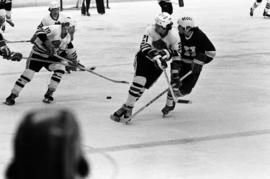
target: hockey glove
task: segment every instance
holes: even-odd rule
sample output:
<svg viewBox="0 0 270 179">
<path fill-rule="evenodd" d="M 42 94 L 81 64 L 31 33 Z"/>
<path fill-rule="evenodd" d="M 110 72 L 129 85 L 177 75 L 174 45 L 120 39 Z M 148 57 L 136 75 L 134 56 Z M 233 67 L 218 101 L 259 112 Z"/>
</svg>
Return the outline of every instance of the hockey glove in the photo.
<svg viewBox="0 0 270 179">
<path fill-rule="evenodd" d="M 49 56 L 53 56 L 55 53 L 55 49 L 52 43 L 48 40 L 47 39 L 44 43 L 45 47 L 47 50 Z"/>
<path fill-rule="evenodd" d="M 162 59 L 166 60 L 164 61 L 169 61 L 171 57 L 171 55 L 169 51 L 170 50 L 164 49 L 160 51 L 159 50 L 159 54 L 160 54 Z"/>
<path fill-rule="evenodd" d="M 160 57 L 159 58 L 155 58 L 154 61 L 155 67 L 158 69 L 163 70 L 167 68 L 167 65 L 166 60 L 165 60 Z"/>
<path fill-rule="evenodd" d="M 148 58 L 152 61 L 156 60 L 155 59 L 160 57 L 160 55 L 158 51 L 154 49 L 152 49 L 148 51 L 146 57 L 147 55 L 147 59 Z"/>
<path fill-rule="evenodd" d="M 191 67 L 192 73 L 197 74 L 201 72 L 202 68 L 202 66 L 205 64 L 201 61 L 196 59 L 194 59 L 191 65 Z"/>
<path fill-rule="evenodd" d="M 21 53 L 17 52 L 12 52 L 10 58 L 10 60 L 15 61 L 21 61 L 21 60 L 23 56 Z"/>
<path fill-rule="evenodd" d="M 8 46 L 5 45 L 0 48 L 1 54 L 2 55 L 4 59 L 9 59 L 11 55 L 11 52 Z"/>
</svg>

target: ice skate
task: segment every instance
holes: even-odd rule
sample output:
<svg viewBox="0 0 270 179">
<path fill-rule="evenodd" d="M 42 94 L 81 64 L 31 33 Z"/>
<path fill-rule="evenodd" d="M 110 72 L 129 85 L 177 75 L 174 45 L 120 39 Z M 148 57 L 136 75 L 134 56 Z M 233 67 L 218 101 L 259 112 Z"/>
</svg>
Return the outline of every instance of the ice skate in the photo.
<svg viewBox="0 0 270 179">
<path fill-rule="evenodd" d="M 125 123 L 130 121 L 130 118 L 132 114 L 132 107 L 128 106 L 124 104 L 122 107 L 115 112 L 110 117 L 113 121 L 120 122 L 125 122 Z"/>
<path fill-rule="evenodd" d="M 270 19 L 270 14 L 268 14 L 265 10 L 263 13 L 263 17 L 267 19 Z"/>
<path fill-rule="evenodd" d="M 4 104 L 9 105 L 14 105 L 15 103 L 15 98 L 18 96 L 16 95 L 12 93 L 11 92 L 10 96 L 7 97 L 5 102 L 4 103 Z"/>
<path fill-rule="evenodd" d="M 44 96 L 43 102 L 45 103 L 49 103 L 48 104 L 52 102 L 53 102 L 54 98 L 52 97 L 54 90 L 50 89 L 48 89 Z"/>
<path fill-rule="evenodd" d="M 170 106 L 166 105 L 161 111 L 162 111 L 163 117 L 167 116 L 173 109 L 174 111 L 175 105 L 174 101 L 172 106 Z"/>
</svg>

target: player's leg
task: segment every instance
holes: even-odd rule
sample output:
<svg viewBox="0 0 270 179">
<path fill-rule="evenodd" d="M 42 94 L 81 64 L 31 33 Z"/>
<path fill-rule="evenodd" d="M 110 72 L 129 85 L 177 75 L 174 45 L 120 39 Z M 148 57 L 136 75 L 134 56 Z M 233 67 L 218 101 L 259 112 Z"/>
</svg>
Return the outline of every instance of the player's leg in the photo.
<svg viewBox="0 0 270 179">
<path fill-rule="evenodd" d="M 270 18 L 269 10 L 270 8 L 270 0 L 267 0 L 266 5 L 264 9 L 263 16 L 266 18 Z"/>
<path fill-rule="evenodd" d="M 90 6 L 90 4 L 91 0 L 86 0 L 86 8 L 85 12 L 86 10 L 86 15 L 89 16 L 90 16 L 89 10 Z"/>
<path fill-rule="evenodd" d="M 50 83 L 49 83 L 47 91 L 44 96 L 43 102 L 47 103 L 51 103 L 54 100 L 53 95 L 53 94 L 56 90 L 62 78 L 62 77 L 65 73 L 65 66 L 62 64 L 61 64 L 55 63 L 57 64 L 52 64 L 48 66 L 49 70 L 53 71 L 53 73 L 51 77 Z"/>
<path fill-rule="evenodd" d="M 11 93 L 6 99 L 5 104 L 10 105 L 14 105 L 15 103 L 15 98 L 19 96 L 19 94 L 25 86 L 25 85 L 31 81 L 34 75 L 35 71 L 34 71 L 30 69 L 25 69 L 25 70 L 22 74 L 17 80 L 15 83 L 13 89 L 12 87 Z"/>
<path fill-rule="evenodd" d="M 250 16 L 253 16 L 254 12 L 255 9 L 261 4 L 262 0 L 256 0 L 253 4 L 251 8 L 250 9 Z"/>
<path fill-rule="evenodd" d="M 142 95 L 145 89 L 149 89 L 158 78 L 161 75 L 162 71 L 154 66 L 154 65 L 155 64 L 145 57 L 140 53 L 138 53 L 138 54 L 135 60 L 136 60 L 135 75 L 133 79 L 133 81 L 129 89 L 128 96 L 126 101 L 122 106 L 122 107 L 117 110 L 111 117 L 114 120 L 118 122 L 120 121 L 122 116 L 125 118 L 130 118 L 132 114 L 132 110 L 136 102 Z"/>
<path fill-rule="evenodd" d="M 86 13 L 86 11 L 85 0 L 82 0 L 81 13 L 83 15 L 87 14 Z"/>
<path fill-rule="evenodd" d="M 19 94 L 25 86 L 25 85 L 31 81 L 34 76 L 35 72 L 39 72 L 42 67 L 43 67 L 44 63 L 42 62 L 35 61 L 28 59 L 26 63 L 26 68 L 22 74 L 16 81 L 13 88 L 12 87 L 11 93 L 6 99 L 5 104 L 10 105 L 14 105 L 15 103 L 15 98 L 19 96 Z M 32 53 L 30 53 L 29 58 L 37 58 L 44 59 L 44 58 Z"/>
<path fill-rule="evenodd" d="M 183 95 L 179 89 L 182 84 L 182 83 L 180 80 L 180 78 L 184 75 L 190 70 L 190 66 L 186 65 L 185 63 L 181 62 L 179 62 L 175 61 L 171 63 L 171 83 L 173 90 L 174 94 L 176 97 L 180 97 L 183 96 Z M 174 110 L 175 106 L 175 101 L 174 103 L 172 95 L 170 91 L 168 91 L 166 102 L 165 106 L 161 110 L 164 116 L 168 114 L 173 110 Z"/>
<path fill-rule="evenodd" d="M 10 26 L 14 27 L 14 23 L 11 18 L 11 13 L 12 5 L 12 1 L 8 2 L 10 3 L 6 3 L 5 7 L 6 13 L 6 21 Z"/>
</svg>

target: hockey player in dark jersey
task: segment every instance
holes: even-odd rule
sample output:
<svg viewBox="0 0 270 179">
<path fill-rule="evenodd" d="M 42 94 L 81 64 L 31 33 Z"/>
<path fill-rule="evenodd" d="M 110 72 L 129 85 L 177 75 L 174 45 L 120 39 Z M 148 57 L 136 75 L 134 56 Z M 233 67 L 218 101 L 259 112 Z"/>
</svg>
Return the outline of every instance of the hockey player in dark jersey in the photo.
<svg viewBox="0 0 270 179">
<path fill-rule="evenodd" d="M 270 18 L 269 10 L 270 8 L 270 0 L 267 0 L 264 10 L 263 15 L 264 18 Z M 250 9 L 250 16 L 253 16 L 254 14 L 255 9 L 262 3 L 262 0 L 255 0 L 255 1 Z"/>
<path fill-rule="evenodd" d="M 132 84 L 129 89 L 127 100 L 120 108 L 111 115 L 111 119 L 117 122 L 128 122 L 132 114 L 132 110 L 136 102 L 143 94 L 145 89 L 149 89 L 160 76 L 165 68 L 167 67 L 167 63 L 165 63 L 171 59 L 180 61 L 180 49 L 179 47 L 180 43 L 180 39 L 178 35 L 176 30 L 172 28 L 173 23 L 171 17 L 168 13 L 164 12 L 157 16 L 155 20 L 155 24 L 148 26 L 145 31 L 142 41 L 140 45 L 140 49 L 135 58 L 135 73 Z"/>
<path fill-rule="evenodd" d="M 181 41 L 181 60 L 179 61 L 174 60 L 171 64 L 171 84 L 173 88 L 174 94 L 177 98 L 185 95 L 190 94 L 196 83 L 200 75 L 203 65 L 204 65 L 212 61 L 215 56 L 216 52 L 215 47 L 202 30 L 195 26 L 193 18 L 188 16 L 185 16 L 178 19 L 178 28 L 179 34 Z M 170 92 L 168 92 L 166 104 L 162 111 L 163 115 L 166 115 L 175 108 L 175 103 L 172 96 Z M 192 74 L 190 75 L 181 82 L 178 80 L 183 76 L 192 69 Z"/>
<path fill-rule="evenodd" d="M 173 12 L 173 6 L 171 0 L 158 0 L 159 6 L 160 4 L 161 10 L 162 12 L 166 12 L 170 14 L 170 16 Z"/>
<path fill-rule="evenodd" d="M 12 2 L 12 0 L 0 0 L 0 11 L 4 11 L 5 16 L 5 20 L 10 26 L 14 27 L 14 23 L 11 18 Z M 2 30 L 5 31 L 5 22 L 1 27 Z"/>
<path fill-rule="evenodd" d="M 26 69 L 15 83 L 10 95 L 6 99 L 5 104 L 10 105 L 15 105 L 15 99 L 19 94 L 27 83 L 31 81 L 35 73 L 40 71 L 44 67 L 49 71 L 53 72 L 47 91 L 44 96 L 43 102 L 48 103 L 52 102 L 54 99 L 52 96 L 56 90 L 62 78 L 65 73 L 65 64 L 63 64 L 61 59 L 56 56 L 62 53 L 66 53 L 69 58 L 77 58 L 76 51 L 71 43 L 71 39 L 70 35 L 68 31 L 70 27 L 70 19 L 66 17 L 66 21 L 59 25 L 46 26 L 42 28 L 36 32 L 37 36 L 33 46 L 32 50 L 26 63 Z"/>
</svg>

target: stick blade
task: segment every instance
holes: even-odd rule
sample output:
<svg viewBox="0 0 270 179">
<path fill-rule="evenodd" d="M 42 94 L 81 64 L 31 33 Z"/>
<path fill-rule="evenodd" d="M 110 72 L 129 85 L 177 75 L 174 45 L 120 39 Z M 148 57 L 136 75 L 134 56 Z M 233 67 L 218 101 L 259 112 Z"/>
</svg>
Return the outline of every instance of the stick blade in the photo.
<svg viewBox="0 0 270 179">
<path fill-rule="evenodd" d="M 190 104 L 193 102 L 191 100 L 181 99 L 177 99 L 177 103 Z"/>
</svg>

